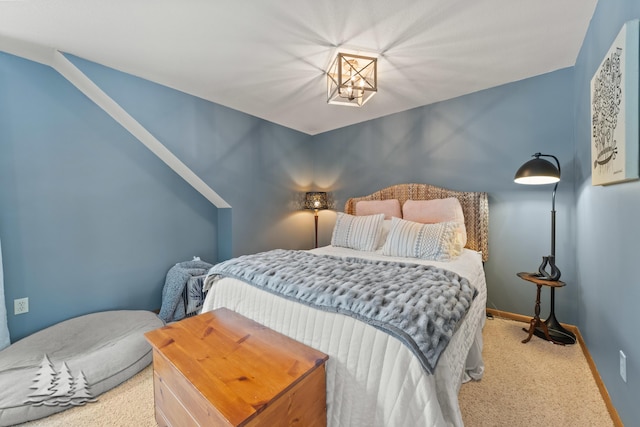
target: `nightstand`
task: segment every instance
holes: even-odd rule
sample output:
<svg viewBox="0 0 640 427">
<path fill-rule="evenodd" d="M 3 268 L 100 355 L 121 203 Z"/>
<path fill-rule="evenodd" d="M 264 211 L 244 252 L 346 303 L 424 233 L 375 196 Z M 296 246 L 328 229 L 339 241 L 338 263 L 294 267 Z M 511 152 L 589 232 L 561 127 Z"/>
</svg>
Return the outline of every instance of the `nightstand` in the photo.
<svg viewBox="0 0 640 427">
<path fill-rule="evenodd" d="M 537 288 L 534 315 L 530 322 L 529 329 L 522 328 L 526 332 L 528 332 L 528 337 L 521 342 L 526 344 L 531 338 L 533 334 L 539 337 L 560 345 L 573 344 L 577 341 L 573 333 L 563 328 L 556 319 L 555 314 L 555 289 L 566 285 L 561 281 L 556 281 L 546 280 L 533 273 L 519 272 L 517 276 L 526 281 L 536 284 Z M 551 288 L 551 304 L 549 317 L 544 322 L 539 318 L 540 310 L 540 298 L 542 285 Z"/>
</svg>

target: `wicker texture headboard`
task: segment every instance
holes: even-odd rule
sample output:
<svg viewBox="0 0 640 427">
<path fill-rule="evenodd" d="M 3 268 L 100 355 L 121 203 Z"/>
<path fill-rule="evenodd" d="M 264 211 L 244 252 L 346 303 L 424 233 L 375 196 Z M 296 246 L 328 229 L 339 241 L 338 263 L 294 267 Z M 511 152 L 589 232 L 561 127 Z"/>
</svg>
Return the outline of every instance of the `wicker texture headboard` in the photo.
<svg viewBox="0 0 640 427">
<path fill-rule="evenodd" d="M 348 199 L 345 205 L 345 212 L 354 216 L 356 202 L 363 200 L 379 200 L 398 199 L 402 207 L 406 200 L 427 200 L 454 197 L 458 198 L 462 207 L 467 235 L 467 248 L 481 252 L 483 261 L 488 261 L 488 235 L 489 213 L 487 192 L 463 192 L 450 190 L 426 184 L 400 184 L 385 188 L 367 196 Z"/>
</svg>

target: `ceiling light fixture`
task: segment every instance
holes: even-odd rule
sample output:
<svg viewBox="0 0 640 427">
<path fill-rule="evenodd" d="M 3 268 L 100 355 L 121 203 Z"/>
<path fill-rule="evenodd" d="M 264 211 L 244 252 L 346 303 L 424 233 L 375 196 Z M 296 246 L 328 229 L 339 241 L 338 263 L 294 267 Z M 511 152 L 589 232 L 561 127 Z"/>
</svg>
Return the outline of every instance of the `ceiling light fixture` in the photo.
<svg viewBox="0 0 640 427">
<path fill-rule="evenodd" d="M 327 72 L 327 103 L 334 104 L 352 106 L 358 107 L 364 105 L 377 91 L 377 58 L 343 53 L 338 53 L 335 59 Z"/>
</svg>

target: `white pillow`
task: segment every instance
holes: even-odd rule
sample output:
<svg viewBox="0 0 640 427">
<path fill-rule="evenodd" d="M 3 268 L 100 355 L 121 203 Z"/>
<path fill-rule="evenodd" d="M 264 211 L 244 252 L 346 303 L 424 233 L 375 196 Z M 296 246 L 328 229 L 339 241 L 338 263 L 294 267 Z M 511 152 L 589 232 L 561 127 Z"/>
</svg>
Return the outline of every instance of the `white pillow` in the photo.
<svg viewBox="0 0 640 427">
<path fill-rule="evenodd" d="M 439 261 L 449 261 L 460 255 L 459 246 L 456 241 L 458 224 L 454 222 L 442 222 L 434 224 L 422 224 L 397 218 L 392 218 L 392 226 L 382 250 L 383 255 L 402 257 L 408 257 Z"/>
<path fill-rule="evenodd" d="M 391 228 L 391 223 L 392 223 L 391 219 L 385 219 L 383 222 L 382 229 L 380 235 L 380 237 L 376 246 L 376 249 L 381 249 L 384 244 L 386 241 L 388 235 Z"/>
<path fill-rule="evenodd" d="M 364 216 L 355 216 L 340 212 L 338 212 L 332 236 L 331 244 L 334 246 L 345 247 L 365 251 L 374 251 L 377 247 L 382 231 L 382 227 L 385 214 L 380 214 Z"/>
</svg>

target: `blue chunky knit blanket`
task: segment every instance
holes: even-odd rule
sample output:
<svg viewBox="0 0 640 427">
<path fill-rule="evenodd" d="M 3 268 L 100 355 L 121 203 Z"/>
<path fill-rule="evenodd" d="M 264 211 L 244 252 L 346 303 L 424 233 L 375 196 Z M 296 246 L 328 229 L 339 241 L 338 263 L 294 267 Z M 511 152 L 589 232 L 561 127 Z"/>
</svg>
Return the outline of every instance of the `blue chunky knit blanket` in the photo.
<svg viewBox="0 0 640 427">
<path fill-rule="evenodd" d="M 354 317 L 386 332 L 397 338 L 411 349 L 428 373 L 433 373 L 438 360 L 470 306 L 477 293 L 468 280 L 448 270 L 418 264 L 348 258 L 314 254 L 304 251 L 278 250 L 243 256 L 220 263 L 209 270 L 209 275 L 235 278 L 285 298 L 297 301 L 322 310 L 340 313 Z"/>
</svg>

